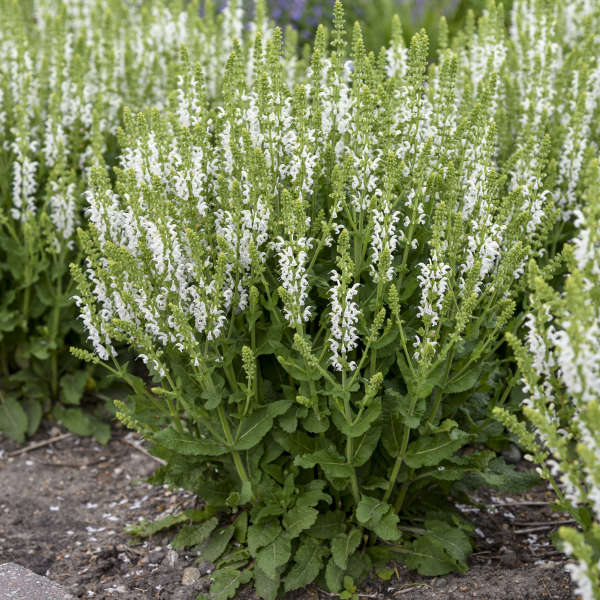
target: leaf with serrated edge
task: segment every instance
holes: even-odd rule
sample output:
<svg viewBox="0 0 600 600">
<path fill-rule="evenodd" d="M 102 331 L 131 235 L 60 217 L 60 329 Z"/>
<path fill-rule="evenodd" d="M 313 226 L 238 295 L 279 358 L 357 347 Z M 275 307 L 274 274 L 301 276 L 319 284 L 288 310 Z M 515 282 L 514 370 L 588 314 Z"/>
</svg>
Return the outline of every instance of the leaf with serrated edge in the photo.
<svg viewBox="0 0 600 600">
<path fill-rule="evenodd" d="M 321 544 L 315 540 L 310 538 L 305 538 L 302 542 L 295 556 L 295 563 L 287 574 L 284 579 L 284 588 L 286 592 L 300 588 L 310 584 L 315 580 L 321 570 L 322 566 L 323 558 L 327 551 Z"/>
<path fill-rule="evenodd" d="M 214 562 L 220 557 L 225 550 L 234 533 L 235 529 L 233 525 L 231 525 L 224 528 L 216 530 L 212 535 L 200 548 L 202 558 L 207 561 Z"/>
<path fill-rule="evenodd" d="M 252 555 L 256 555 L 257 551 L 261 548 L 273 542 L 282 531 L 280 524 L 277 520 L 272 520 L 258 525 L 253 525 L 248 528 L 247 537 L 248 547 Z"/>
<path fill-rule="evenodd" d="M 356 509 L 356 517 L 360 523 L 366 523 L 370 521 L 376 523 L 390 510 L 390 505 L 376 498 L 363 495 Z"/>
<path fill-rule="evenodd" d="M 270 544 L 258 552 L 256 556 L 256 563 L 259 568 L 263 570 L 266 575 L 274 579 L 277 575 L 278 568 L 286 564 L 290 557 L 291 553 L 291 543 L 290 539 L 287 535 L 281 534 Z"/>
<path fill-rule="evenodd" d="M 162 446 L 168 449 L 177 451 L 179 454 L 193 456 L 217 456 L 230 452 L 227 447 L 215 441 L 207 440 L 203 440 L 188 434 L 178 432 L 171 428 L 167 428 L 153 435 L 153 440 L 157 445 Z"/>
<path fill-rule="evenodd" d="M 451 456 L 464 445 L 469 440 L 469 435 L 462 431 L 458 431 L 452 435 L 452 434 L 445 433 L 434 436 L 428 436 L 420 438 L 409 445 L 405 460 L 406 464 L 412 468 L 419 468 L 423 466 L 433 466 L 438 464 L 443 460 Z"/>
<path fill-rule="evenodd" d="M 333 559 L 340 568 L 346 570 L 348 557 L 354 552 L 360 543 L 362 536 L 361 531 L 355 528 L 347 534 L 345 534 L 338 536 L 332 540 L 331 548 Z"/>
<path fill-rule="evenodd" d="M 311 527 L 315 522 L 319 512 L 314 508 L 296 504 L 296 506 L 286 513 L 283 519 L 283 524 L 289 535 L 293 538 L 297 537 L 300 533 L 302 531 Z"/>
<path fill-rule="evenodd" d="M 337 566 L 333 558 L 331 558 L 328 563 L 325 572 L 325 580 L 328 588 L 333 594 L 337 594 L 341 590 L 342 586 L 342 580 L 344 572 L 339 566 Z"/>
<path fill-rule="evenodd" d="M 172 546 L 177 549 L 197 545 L 204 541 L 212 532 L 218 524 L 218 519 L 214 517 L 199 525 L 185 526 L 171 542 Z"/>
<path fill-rule="evenodd" d="M 264 600 L 276 600 L 280 582 L 280 577 L 270 578 L 259 568 L 255 566 L 254 573 L 254 582 L 257 595 Z"/>
<path fill-rule="evenodd" d="M 249 570 L 240 571 L 235 569 L 226 568 L 214 572 L 212 576 L 213 580 L 210 591 L 210 595 L 213 600 L 227 600 L 233 597 L 240 586 L 249 582 L 252 578 L 252 572 Z"/>
</svg>

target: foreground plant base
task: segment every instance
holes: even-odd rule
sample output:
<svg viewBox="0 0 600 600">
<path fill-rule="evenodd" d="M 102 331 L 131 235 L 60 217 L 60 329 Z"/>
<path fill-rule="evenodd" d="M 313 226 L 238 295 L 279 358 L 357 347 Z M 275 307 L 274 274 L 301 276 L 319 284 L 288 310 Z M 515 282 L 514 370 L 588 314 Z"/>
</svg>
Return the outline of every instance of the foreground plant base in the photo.
<svg viewBox="0 0 600 600">
<path fill-rule="evenodd" d="M 156 535 L 143 544 L 131 546 L 131 538 L 122 532 L 123 525 L 141 518 L 151 521 L 168 511 L 177 512 L 194 507 L 195 500 L 189 494 L 143 484 L 131 485 L 155 467 L 155 462 L 122 442 L 123 432 L 116 431 L 110 444 L 102 448 L 89 439 L 68 438 L 48 447 L 10 459 L 0 458 L 0 484 L 7 492 L 0 501 L 0 540 L 3 550 L 2 560 L 16 562 L 59 583 L 77 596 L 107 600 L 122 597 L 125 588 L 128 600 L 193 600 L 211 581 L 201 558 L 180 551 L 174 563 L 168 562 L 166 544 L 172 535 Z M 535 598 L 573 599 L 572 588 L 564 569 L 565 559 L 559 554 L 550 555 L 549 530 L 539 532 L 536 546 L 525 544 L 527 536 L 513 532 L 526 527 L 515 523 L 552 521 L 560 518 L 547 505 L 500 508 L 491 513 L 484 508 L 475 518 L 483 533 L 467 574 L 432 578 L 420 577 L 399 565 L 388 582 L 374 576 L 358 589 L 358 593 L 383 598 L 395 597 L 400 591 L 413 600 L 445 600 L 452 597 L 497 600 Z M 521 495 L 481 494 L 482 504 L 550 501 L 543 488 L 536 488 L 530 493 Z M 182 586 L 184 568 L 200 567 L 201 577 L 193 586 Z M 295 592 L 295 598 L 331 598 L 314 588 Z M 0 451 L 9 452 L 17 448 L 13 442 L 0 438 Z M 242 588 L 235 598 L 249 600 L 255 596 Z M 516 562 L 506 565 L 507 552 L 516 551 Z M 43 428 L 35 441 L 49 438 L 49 432 Z M 85 470 L 76 465 L 90 464 Z M 112 522 L 107 515 L 119 520 Z"/>
</svg>

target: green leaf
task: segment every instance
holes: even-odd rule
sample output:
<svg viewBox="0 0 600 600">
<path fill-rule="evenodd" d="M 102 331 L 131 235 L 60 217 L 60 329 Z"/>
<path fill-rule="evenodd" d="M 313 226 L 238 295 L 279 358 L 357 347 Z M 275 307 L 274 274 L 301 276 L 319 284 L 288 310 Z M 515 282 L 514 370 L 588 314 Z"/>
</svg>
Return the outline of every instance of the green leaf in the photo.
<svg viewBox="0 0 600 600">
<path fill-rule="evenodd" d="M 333 558 L 328 561 L 325 572 L 325 578 L 326 584 L 328 589 L 331 593 L 336 594 L 342 589 L 342 583 L 344 572 L 335 562 Z"/>
<path fill-rule="evenodd" d="M 323 377 L 318 369 L 307 369 L 303 360 L 297 359 L 292 359 L 278 354 L 277 360 L 288 374 L 295 380 L 300 382 L 317 381 Z"/>
<path fill-rule="evenodd" d="M 379 578 L 384 581 L 388 581 L 392 578 L 394 574 L 394 570 L 389 568 L 385 568 L 383 569 L 378 569 L 377 568 L 376 573 Z"/>
<path fill-rule="evenodd" d="M 341 511 L 329 511 L 331 512 L 320 513 L 315 524 L 310 529 L 308 533 L 313 537 L 320 539 L 331 539 L 344 531 L 344 526 L 345 514 Z"/>
<path fill-rule="evenodd" d="M 211 537 L 198 548 L 199 551 L 203 560 L 214 562 L 222 555 L 226 548 L 234 533 L 235 529 L 233 525 L 231 525 L 217 530 L 212 533 Z"/>
<path fill-rule="evenodd" d="M 399 519 L 397 515 L 391 510 L 382 518 L 374 524 L 370 521 L 367 525 L 369 529 L 373 530 L 378 537 L 386 541 L 396 541 L 400 539 L 401 533 L 398 527 L 398 523 Z"/>
<path fill-rule="evenodd" d="M 356 516 L 359 522 L 365 524 L 369 522 L 377 523 L 390 509 L 390 505 L 376 498 L 363 495 L 356 509 Z"/>
<path fill-rule="evenodd" d="M 42 405 L 39 400 L 31 398 L 23 398 L 21 401 L 21 405 L 27 415 L 28 423 L 27 434 L 30 436 L 36 432 L 41 422 L 43 414 Z"/>
<path fill-rule="evenodd" d="M 343 534 L 333 539 L 331 545 L 332 557 L 338 567 L 344 570 L 347 568 L 347 563 L 348 559 L 358 547 L 362 538 L 362 534 L 360 529 L 354 528 L 347 534 Z"/>
<path fill-rule="evenodd" d="M 313 453 L 318 447 L 318 438 L 312 437 L 301 431 L 297 431 L 292 434 L 288 434 L 277 429 L 273 431 L 273 437 L 277 443 L 285 450 L 295 456 Z"/>
<path fill-rule="evenodd" d="M 468 434 L 459 430 L 430 436 L 424 436 L 409 444 L 405 459 L 406 464 L 412 468 L 419 468 L 423 466 L 432 466 L 437 465 L 445 459 L 450 457 L 459 449 L 466 444 L 469 438 Z"/>
<path fill-rule="evenodd" d="M 444 391 L 447 393 L 460 393 L 468 390 L 472 388 L 476 385 L 480 378 L 483 365 L 478 366 L 474 366 L 465 373 L 456 379 L 451 379 L 446 386 Z"/>
<path fill-rule="evenodd" d="M 247 535 L 248 547 L 254 557 L 259 549 L 270 544 L 278 537 L 282 530 L 278 520 L 274 519 L 273 520 L 257 525 L 253 524 L 248 529 Z"/>
<path fill-rule="evenodd" d="M 184 513 L 176 515 L 169 515 L 161 519 L 149 523 L 147 522 L 143 522 L 127 527 L 126 532 L 132 535 L 136 535 L 141 537 L 145 537 L 153 535 L 158 532 L 172 527 L 188 520 L 188 518 Z"/>
<path fill-rule="evenodd" d="M 270 578 L 275 579 L 277 575 L 277 570 L 288 562 L 291 554 L 291 540 L 286 534 L 280 534 L 273 542 L 259 551 L 256 556 L 256 564 Z"/>
<path fill-rule="evenodd" d="M 257 595 L 264 600 L 276 600 L 280 584 L 280 577 L 270 578 L 259 568 L 255 566 L 254 573 L 254 582 Z"/>
<path fill-rule="evenodd" d="M 337 478 L 350 478 L 353 471 L 352 467 L 348 465 L 344 457 L 337 453 L 334 447 L 329 447 L 312 453 L 307 455 L 300 456 L 296 456 L 293 463 L 304 468 L 312 468 L 318 464 L 323 470 L 328 479 Z"/>
<path fill-rule="evenodd" d="M 370 429 L 372 424 L 380 417 L 382 409 L 381 398 L 376 398 L 363 413 L 357 423 L 348 424 L 343 415 L 337 410 L 332 412 L 332 419 L 336 427 L 345 435 L 352 438 L 358 437 L 363 435 Z"/>
<path fill-rule="evenodd" d="M 466 562 L 472 550 L 469 538 L 462 530 L 440 521 L 428 521 L 425 526 L 430 530 L 403 548 L 408 552 L 402 555 L 402 559 L 409 568 L 417 570 L 421 575 L 432 576 L 443 575 L 456 570 L 463 572 L 467 570 Z"/>
<path fill-rule="evenodd" d="M 324 556 L 328 552 L 316 539 L 305 538 L 301 543 L 299 548 L 294 558 L 295 561 L 293 566 L 284 578 L 284 588 L 286 592 L 300 588 L 310 584 L 315 580 L 321 570 Z"/>
<path fill-rule="evenodd" d="M 301 495 L 297 498 L 296 505 L 315 506 L 321 501 L 325 501 L 329 504 L 332 500 L 331 496 L 323 491 L 326 486 L 326 482 L 322 480 L 313 480 L 303 487 Z"/>
<path fill-rule="evenodd" d="M 234 597 L 237 590 L 240 586 L 250 582 L 252 578 L 252 571 L 248 570 L 240 571 L 236 569 L 229 568 L 225 568 L 216 571 L 212 574 L 213 582 L 210 589 L 210 596 L 212 600 L 227 600 Z"/>
<path fill-rule="evenodd" d="M 240 513 L 240 514 L 233 524 L 235 531 L 234 536 L 236 541 L 240 543 L 244 543 L 246 541 L 248 529 L 248 513 L 245 511 Z"/>
<path fill-rule="evenodd" d="M 53 414 L 58 421 L 60 422 L 71 432 L 81 436 L 89 436 L 93 434 L 94 428 L 90 416 L 80 408 L 66 408 L 60 405 L 54 406 Z"/>
<path fill-rule="evenodd" d="M 521 493 L 527 491 L 540 482 L 539 476 L 533 471 L 518 471 L 511 465 L 506 464 L 502 458 L 497 458 L 490 462 L 486 470 L 481 473 L 475 474 L 475 477 L 480 478 L 487 485 L 505 493 Z"/>
<path fill-rule="evenodd" d="M 80 370 L 72 373 L 65 374 L 60 380 L 61 400 L 64 404 L 79 405 L 84 393 L 86 385 L 89 379 L 89 374 L 87 370 Z"/>
<path fill-rule="evenodd" d="M 233 448 L 238 451 L 248 450 L 257 445 L 261 440 L 269 431 L 272 427 L 273 423 L 273 418 L 269 413 L 267 409 L 259 409 L 243 421 L 241 430 L 234 444 Z"/>
<path fill-rule="evenodd" d="M 359 467 L 365 464 L 371 457 L 377 445 L 381 434 L 381 425 L 378 424 L 369 430 L 359 438 L 354 440 L 352 456 L 352 463 L 354 467 Z"/>
<path fill-rule="evenodd" d="M 109 424 L 96 418 L 92 418 L 92 434 L 95 440 L 102 445 L 106 445 L 111 437 L 111 430 Z"/>
<path fill-rule="evenodd" d="M 172 546 L 177 549 L 195 546 L 205 541 L 208 537 L 218 525 L 218 519 L 214 517 L 199 525 L 189 525 L 184 527 L 171 542 Z"/>
<path fill-rule="evenodd" d="M 286 513 L 283 519 L 283 524 L 289 536 L 292 538 L 298 537 L 300 532 L 311 527 L 315 523 L 319 512 L 314 508 L 308 507 L 297 503 L 294 507 Z"/>
<path fill-rule="evenodd" d="M 25 436 L 28 426 L 28 420 L 27 415 L 20 404 L 15 398 L 9 396 L 7 397 L 0 397 L 0 430 L 17 442 L 22 444 L 25 440 Z"/>
<path fill-rule="evenodd" d="M 258 444 L 262 439 L 272 428 L 274 418 L 283 414 L 287 411 L 291 404 L 291 400 L 281 400 L 271 403 L 263 408 L 259 409 L 243 420 L 240 430 L 235 440 L 233 448 L 239 451 L 249 450 Z"/>
<path fill-rule="evenodd" d="M 230 451 L 228 447 L 216 441 L 208 440 L 204 440 L 186 433 L 181 433 L 170 427 L 168 427 L 153 435 L 152 440 L 158 445 L 188 456 L 217 456 L 225 454 Z"/>
</svg>

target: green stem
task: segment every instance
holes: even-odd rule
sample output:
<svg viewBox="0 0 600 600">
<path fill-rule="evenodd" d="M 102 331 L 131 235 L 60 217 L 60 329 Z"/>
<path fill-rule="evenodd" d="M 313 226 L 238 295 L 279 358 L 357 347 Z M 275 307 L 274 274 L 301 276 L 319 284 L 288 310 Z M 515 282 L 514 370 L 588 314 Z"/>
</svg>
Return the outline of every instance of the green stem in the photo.
<svg viewBox="0 0 600 600">
<path fill-rule="evenodd" d="M 353 497 L 356 505 L 360 502 L 360 493 L 357 479 L 355 469 L 352 463 L 353 451 L 353 438 L 347 435 L 346 442 L 346 457 L 347 463 L 351 468 L 351 484 Z M 352 424 L 352 420 L 349 399 L 346 395 L 344 398 L 344 415 L 346 422 L 350 425 Z M 345 371 L 342 371 L 342 386 L 345 390 Z"/>
<path fill-rule="evenodd" d="M 414 469 L 411 469 L 408 480 L 404 482 L 399 495 L 395 503 L 394 508 L 396 514 L 399 514 L 402 508 L 406 495 L 409 486 L 412 480 L 414 473 Z"/>
<path fill-rule="evenodd" d="M 384 502 L 388 501 L 394 489 L 399 472 L 404 460 L 407 450 L 408 444 L 410 437 L 410 428 L 407 424 L 404 427 L 400 451 L 395 461 L 387 488 L 383 498 Z M 409 417 L 412 416 L 416 406 L 417 399 L 412 397 L 409 412 Z"/>
<path fill-rule="evenodd" d="M 220 421 L 227 441 L 230 447 L 233 447 L 234 442 L 230 427 L 222 405 L 221 403 L 217 409 Z M 250 484 L 249 478 L 238 451 L 232 449 L 232 455 L 235 466 L 239 476 L 243 484 L 247 483 Z M 254 492 L 251 491 L 252 496 L 252 500 L 255 500 Z M 250 485 L 250 489 L 252 490 L 252 486 Z"/>
<path fill-rule="evenodd" d="M 7 360 L 7 354 L 5 344 L 3 340 L 0 344 L 0 365 L 2 372 L 5 377 L 8 377 L 9 373 L 8 365 Z"/>
<path fill-rule="evenodd" d="M 56 290 L 56 297 L 53 311 L 51 327 L 51 340 L 56 347 L 53 349 L 51 357 L 51 391 L 54 399 L 58 399 L 58 361 L 59 343 L 58 336 L 60 324 L 60 303 L 62 299 L 62 277 L 59 277 Z"/>
</svg>

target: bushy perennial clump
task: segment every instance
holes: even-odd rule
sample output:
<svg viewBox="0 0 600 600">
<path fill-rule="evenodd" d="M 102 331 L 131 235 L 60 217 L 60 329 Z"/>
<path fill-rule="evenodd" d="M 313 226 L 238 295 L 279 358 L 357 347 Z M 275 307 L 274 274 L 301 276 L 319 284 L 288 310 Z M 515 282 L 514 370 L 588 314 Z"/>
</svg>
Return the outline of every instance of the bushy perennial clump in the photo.
<svg viewBox="0 0 600 600">
<path fill-rule="evenodd" d="M 562 528 L 558 531 L 559 546 L 578 561 L 568 567 L 578 586 L 578 593 L 585 600 L 600 598 L 600 435 L 599 431 L 600 415 L 600 168 L 597 160 L 589 167 L 586 204 L 576 215 L 579 232 L 565 253 L 570 273 L 561 291 L 556 291 L 536 271 L 532 270 L 533 303 L 532 312 L 527 315 L 527 335 L 524 343 L 511 336 L 521 370 L 526 398 L 522 411 L 533 426 L 532 431 L 512 416 L 497 408 L 498 415 L 519 437 L 521 443 L 530 453 L 527 458 L 537 464 L 540 475 L 550 482 L 556 493 L 559 508 L 570 513 L 580 529 Z"/>
<path fill-rule="evenodd" d="M 212 592 L 218 598 L 231 597 L 239 585 L 252 580 L 260 597 L 270 598 L 318 579 L 334 593 L 396 554 L 426 575 L 464 568 L 470 551 L 469 525 L 448 507 L 447 498 L 480 483 L 524 485 L 528 478 L 511 473 L 487 446 L 503 435 L 491 409 L 506 406 L 515 377 L 506 358 L 502 335 L 519 330 L 528 261 L 539 260 L 548 275 L 556 270 L 555 251 L 579 223 L 581 170 L 586 152 L 594 148 L 592 122 L 598 112 L 597 11 L 583 2 L 575 14 L 562 3 L 516 2 L 508 38 L 501 9 L 494 6 L 449 49 L 444 35 L 437 63 L 428 66 L 428 38 L 421 32 L 406 48 L 396 19 L 393 40 L 377 57 L 366 53 L 358 24 L 348 45 L 341 3 L 335 6 L 333 34 L 319 28 L 309 65 L 289 69 L 279 31 L 256 26 L 245 44 L 233 43 L 217 101 L 213 103 L 202 65 L 191 66 L 185 54 L 176 71 L 179 87 L 166 110 L 127 115 L 118 139 L 123 150 L 114 185 L 101 165 L 93 169 L 87 194 L 90 229 L 80 233 L 87 266 L 73 268 L 81 314 L 95 352 L 87 358 L 119 370 L 116 348 L 129 344 L 151 372 L 155 388 L 138 391 L 131 406 L 120 405 L 120 419 L 143 433 L 167 463 L 155 480 L 188 487 L 205 499 L 208 506 L 146 529 L 187 522 L 173 544 L 197 549 L 217 565 Z"/>
<path fill-rule="evenodd" d="M 242 32 L 242 15 L 236 3 L 217 18 L 209 3 L 205 18 L 199 20 L 197 3 L 169 4 L 154 1 L 149 9 L 114 0 L 72 1 L 36 0 L 32 3 L 4 0 L 0 4 L 0 254 L 0 370 L 2 381 L 2 400 L 0 404 L 0 429 L 19 440 L 34 432 L 51 401 L 59 398 L 65 406 L 55 408 L 55 416 L 79 433 L 94 433 L 105 440 L 109 427 L 76 408 L 87 385 L 91 385 L 90 371 L 68 354 L 68 345 L 81 343 L 81 330 L 73 300 L 74 284 L 69 273 L 69 262 L 78 262 L 80 255 L 75 233 L 79 225 L 86 226 L 81 212 L 90 169 L 102 154 L 108 164 L 113 164 L 118 153 L 115 134 L 121 122 L 123 106 L 166 109 L 169 95 L 178 84 L 172 64 L 178 61 L 182 44 L 202 66 L 209 95 L 216 95 L 227 55 Z"/>
</svg>

